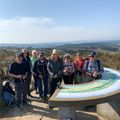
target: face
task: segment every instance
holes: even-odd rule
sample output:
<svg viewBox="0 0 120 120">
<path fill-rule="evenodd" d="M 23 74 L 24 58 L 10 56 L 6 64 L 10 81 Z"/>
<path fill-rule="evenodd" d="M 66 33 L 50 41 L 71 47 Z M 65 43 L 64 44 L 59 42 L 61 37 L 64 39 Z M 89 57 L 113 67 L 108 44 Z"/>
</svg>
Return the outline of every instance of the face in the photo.
<svg viewBox="0 0 120 120">
<path fill-rule="evenodd" d="M 23 53 L 24 57 L 27 57 L 27 51 L 24 51 Z"/>
<path fill-rule="evenodd" d="M 81 56 L 80 55 L 76 55 L 77 58 L 81 58 Z"/>
<path fill-rule="evenodd" d="M 33 52 L 32 55 L 33 57 L 37 57 L 38 55 L 38 53 L 37 52 Z"/>
<path fill-rule="evenodd" d="M 90 61 L 94 61 L 95 60 L 95 56 L 91 55 L 92 56 L 89 56 Z"/>
<path fill-rule="evenodd" d="M 39 57 L 41 59 L 45 58 L 44 57 L 44 54 L 40 54 Z"/>
<path fill-rule="evenodd" d="M 16 59 L 17 63 L 22 63 L 22 59 L 24 59 L 20 56 L 16 56 Z"/>
<path fill-rule="evenodd" d="M 66 63 L 67 62 L 70 62 L 70 58 L 65 58 Z"/>
<path fill-rule="evenodd" d="M 53 57 L 56 61 L 59 57 L 59 54 L 53 54 Z"/>
</svg>

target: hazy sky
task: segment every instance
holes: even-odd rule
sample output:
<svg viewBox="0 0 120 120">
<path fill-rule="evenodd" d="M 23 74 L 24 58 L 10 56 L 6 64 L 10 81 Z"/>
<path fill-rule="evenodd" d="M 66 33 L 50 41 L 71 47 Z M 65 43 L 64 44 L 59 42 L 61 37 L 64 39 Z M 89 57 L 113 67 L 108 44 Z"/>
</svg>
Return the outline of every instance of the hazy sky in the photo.
<svg viewBox="0 0 120 120">
<path fill-rule="evenodd" d="M 0 0 L 0 43 L 30 43 L 45 42 L 70 41 L 77 40 L 81 41 L 86 40 L 86 41 L 95 40 L 120 40 L 120 0 Z"/>
</svg>

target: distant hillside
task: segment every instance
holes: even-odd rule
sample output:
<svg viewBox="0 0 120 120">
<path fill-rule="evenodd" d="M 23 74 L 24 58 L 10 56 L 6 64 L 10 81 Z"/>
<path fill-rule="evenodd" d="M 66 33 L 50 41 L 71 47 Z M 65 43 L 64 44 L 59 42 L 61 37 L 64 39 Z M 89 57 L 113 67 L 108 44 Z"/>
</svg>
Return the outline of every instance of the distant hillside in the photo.
<svg viewBox="0 0 120 120">
<path fill-rule="evenodd" d="M 118 51 L 120 48 L 120 41 L 107 41 L 103 42 L 97 42 L 93 43 L 95 42 L 91 43 L 81 43 L 73 44 L 69 43 L 71 44 L 66 44 L 58 46 L 55 48 L 62 49 L 98 49 L 98 48 L 103 50 L 114 51 Z"/>
<path fill-rule="evenodd" d="M 103 46 L 103 47 L 116 45 L 119 46 L 120 46 L 120 40 L 114 40 L 114 41 L 113 40 L 109 41 L 103 42 L 105 41 L 99 42 L 92 42 L 92 41 L 88 43 L 86 42 L 81 41 L 83 42 L 80 41 L 71 41 L 67 42 L 63 41 L 57 42 L 51 42 L 41 43 L 27 44 L 22 43 L 24 44 L 14 44 L 14 43 L 12 44 L 8 44 L 10 43 L 6 44 L 0 44 L 0 47 L 5 47 L 9 48 L 7 47 L 20 48 L 55 48 L 53 47 L 60 48 L 69 48 L 73 47 L 71 48 L 87 47 L 98 47 Z"/>
</svg>

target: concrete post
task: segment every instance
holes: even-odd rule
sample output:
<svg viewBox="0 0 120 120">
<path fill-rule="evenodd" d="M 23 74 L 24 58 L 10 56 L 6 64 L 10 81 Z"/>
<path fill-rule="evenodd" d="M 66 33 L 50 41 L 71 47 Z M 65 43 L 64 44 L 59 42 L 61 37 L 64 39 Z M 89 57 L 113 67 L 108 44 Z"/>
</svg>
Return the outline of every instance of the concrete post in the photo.
<svg viewBox="0 0 120 120">
<path fill-rule="evenodd" d="M 76 115 L 76 107 L 64 107 L 60 106 L 59 108 L 58 115 L 58 119 L 61 120 L 77 120 L 75 119 Z"/>
<path fill-rule="evenodd" d="M 108 119 L 109 120 L 120 120 L 120 99 L 117 100 L 113 101 L 112 101 L 108 103 L 98 104 L 97 107 L 97 113 L 102 116 Z"/>
</svg>

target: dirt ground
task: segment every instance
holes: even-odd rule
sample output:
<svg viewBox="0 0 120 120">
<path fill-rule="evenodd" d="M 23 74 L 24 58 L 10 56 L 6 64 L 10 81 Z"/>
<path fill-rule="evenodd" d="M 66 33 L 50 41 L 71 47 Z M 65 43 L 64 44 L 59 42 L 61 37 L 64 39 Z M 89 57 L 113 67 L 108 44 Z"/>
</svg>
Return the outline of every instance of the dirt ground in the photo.
<svg viewBox="0 0 120 120">
<path fill-rule="evenodd" d="M 48 110 L 48 108 L 45 114 L 45 108 L 47 107 L 47 103 L 43 102 L 40 102 L 37 96 L 39 95 L 35 95 L 34 92 L 32 94 L 36 97 L 31 99 L 30 100 L 30 104 L 23 106 L 19 109 L 15 107 L 14 108 L 10 108 L 9 112 L 7 112 L 7 114 L 1 116 L 3 117 L 0 117 L 0 120 L 40 120 L 41 117 L 44 113 L 44 118 L 43 116 L 42 120 L 57 120 L 58 118 L 57 116 L 58 112 L 58 108 L 52 109 L 54 110 Z M 91 107 L 93 108 L 90 108 L 86 111 L 80 111 L 82 110 L 78 109 L 76 115 L 76 120 L 105 120 L 107 119 L 103 118 L 102 117 L 97 115 L 95 108 Z"/>
</svg>

